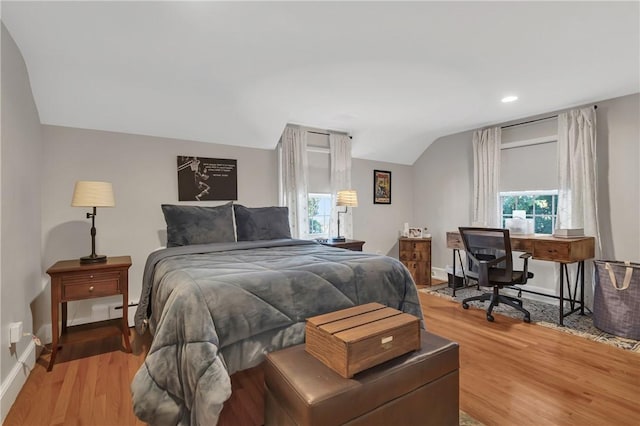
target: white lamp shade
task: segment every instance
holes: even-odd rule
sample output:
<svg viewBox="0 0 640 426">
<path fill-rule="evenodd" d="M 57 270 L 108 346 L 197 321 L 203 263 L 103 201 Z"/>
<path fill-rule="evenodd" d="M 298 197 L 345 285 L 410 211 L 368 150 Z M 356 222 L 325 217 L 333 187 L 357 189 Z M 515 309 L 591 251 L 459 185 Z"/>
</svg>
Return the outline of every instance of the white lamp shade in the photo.
<svg viewBox="0 0 640 426">
<path fill-rule="evenodd" d="M 108 182 L 92 181 L 77 181 L 75 185 L 71 206 L 76 207 L 114 207 L 115 204 L 112 184 Z"/>
<path fill-rule="evenodd" d="M 339 206 L 358 207 L 357 192 L 354 190 L 342 190 L 337 192 L 337 200 L 336 205 Z"/>
</svg>

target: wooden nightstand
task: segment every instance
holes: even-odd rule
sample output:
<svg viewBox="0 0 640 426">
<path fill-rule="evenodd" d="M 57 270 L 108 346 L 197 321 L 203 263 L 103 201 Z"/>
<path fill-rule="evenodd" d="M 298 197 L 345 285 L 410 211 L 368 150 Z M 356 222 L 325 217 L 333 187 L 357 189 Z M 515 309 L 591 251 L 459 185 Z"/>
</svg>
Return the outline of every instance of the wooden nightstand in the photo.
<svg viewBox="0 0 640 426">
<path fill-rule="evenodd" d="M 348 239 L 343 242 L 332 242 L 330 239 L 325 242 L 320 242 L 322 245 L 341 248 L 346 249 L 353 251 L 362 251 L 363 246 L 365 243 L 365 241 L 357 240 L 352 240 Z"/>
<path fill-rule="evenodd" d="M 51 277 L 52 350 L 52 354 L 47 371 L 51 371 L 59 348 L 63 345 L 103 338 L 121 333 L 124 340 L 124 345 L 126 352 L 131 352 L 129 337 L 130 333 L 128 323 L 128 270 L 131 265 L 131 259 L 128 255 L 119 257 L 109 257 L 105 263 L 85 264 L 80 264 L 79 259 L 58 261 L 46 271 Z M 67 302 L 116 295 L 121 294 L 123 299 L 123 314 L 122 319 L 115 319 L 77 326 L 67 327 Z M 62 304 L 62 322 L 61 333 L 59 333 L 59 308 Z"/>
</svg>

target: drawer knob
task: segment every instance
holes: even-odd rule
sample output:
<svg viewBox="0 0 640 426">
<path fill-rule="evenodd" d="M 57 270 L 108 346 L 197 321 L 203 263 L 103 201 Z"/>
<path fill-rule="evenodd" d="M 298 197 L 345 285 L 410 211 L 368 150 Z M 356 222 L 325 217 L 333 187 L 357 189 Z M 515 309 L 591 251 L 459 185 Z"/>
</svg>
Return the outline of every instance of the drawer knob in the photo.
<svg viewBox="0 0 640 426">
<path fill-rule="evenodd" d="M 93 279 L 95 277 L 92 275 L 90 275 L 90 279 Z"/>
<path fill-rule="evenodd" d="M 89 292 L 93 292 L 94 288 L 94 286 L 90 286 L 89 288 Z"/>
</svg>

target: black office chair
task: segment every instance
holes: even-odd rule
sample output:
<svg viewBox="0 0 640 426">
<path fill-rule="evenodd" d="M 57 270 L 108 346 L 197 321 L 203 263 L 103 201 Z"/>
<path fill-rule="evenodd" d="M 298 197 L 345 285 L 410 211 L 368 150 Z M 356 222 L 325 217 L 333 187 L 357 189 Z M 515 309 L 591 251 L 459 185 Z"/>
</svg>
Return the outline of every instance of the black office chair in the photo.
<svg viewBox="0 0 640 426">
<path fill-rule="evenodd" d="M 496 305 L 504 303 L 524 313 L 524 321 L 530 323 L 530 314 L 522 305 L 522 300 L 499 293 L 499 290 L 506 286 L 526 284 L 527 280 L 534 275 L 528 271 L 528 259 L 532 256 L 527 253 L 520 256 L 524 260 L 523 271 L 514 271 L 510 237 L 508 229 L 459 227 L 459 231 L 464 244 L 469 264 L 465 275 L 469 278 L 477 281 L 479 286 L 493 288 L 493 292 L 467 298 L 462 301 L 462 307 L 467 310 L 469 301 L 490 301 L 486 314 L 486 319 L 491 322 L 495 320 L 491 313 Z"/>
</svg>

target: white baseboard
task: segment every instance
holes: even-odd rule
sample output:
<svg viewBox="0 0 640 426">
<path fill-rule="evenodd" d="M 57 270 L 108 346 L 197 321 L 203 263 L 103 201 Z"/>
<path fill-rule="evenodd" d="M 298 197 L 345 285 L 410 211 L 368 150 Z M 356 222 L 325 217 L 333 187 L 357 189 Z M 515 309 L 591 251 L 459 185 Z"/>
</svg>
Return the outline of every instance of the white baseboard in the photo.
<svg viewBox="0 0 640 426">
<path fill-rule="evenodd" d="M 43 344 L 47 344 L 52 343 L 52 323 L 47 323 L 40 327 L 35 335 L 40 339 Z M 92 318 L 88 317 L 83 317 L 79 318 L 75 318 L 68 321 L 68 326 L 80 325 L 92 322 Z"/>
<path fill-rule="evenodd" d="M 432 267 L 432 277 L 440 280 L 447 281 L 448 279 L 446 271 L 444 268 Z"/>
<path fill-rule="evenodd" d="M 102 309 L 93 310 L 91 317 L 83 317 L 73 318 L 68 321 L 68 327 L 116 318 L 122 318 L 122 303 L 118 304 L 102 305 Z M 47 344 L 52 342 L 52 325 L 48 323 L 41 326 L 36 334 L 43 344 Z M 137 302 L 130 302 L 128 309 L 128 317 L 129 327 L 134 327 L 134 318 L 137 307 Z M 119 309 L 113 309 L 116 305 Z"/>
<path fill-rule="evenodd" d="M 30 341 L 25 350 L 0 386 L 0 394 L 1 416 L 0 423 L 3 423 L 11 407 L 15 401 L 19 393 L 26 381 L 32 369 L 34 368 L 36 359 L 36 346 L 34 342 Z"/>
</svg>

